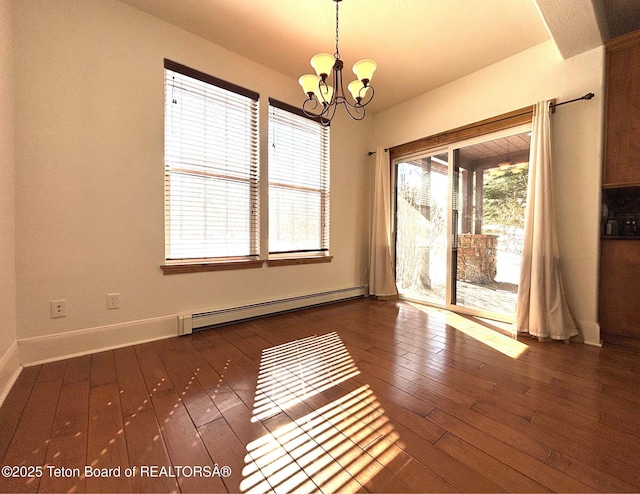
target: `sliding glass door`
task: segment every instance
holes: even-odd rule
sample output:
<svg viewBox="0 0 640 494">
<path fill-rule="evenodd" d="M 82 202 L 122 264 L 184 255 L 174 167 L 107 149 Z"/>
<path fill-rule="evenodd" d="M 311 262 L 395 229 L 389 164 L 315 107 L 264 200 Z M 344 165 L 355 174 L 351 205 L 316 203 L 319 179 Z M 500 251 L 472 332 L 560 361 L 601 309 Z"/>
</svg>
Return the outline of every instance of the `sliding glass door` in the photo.
<svg viewBox="0 0 640 494">
<path fill-rule="evenodd" d="M 419 156 L 396 162 L 396 278 L 399 291 L 409 297 L 439 305 L 446 305 L 447 275 L 447 221 L 449 178 L 448 153 L 444 152 Z"/>
<path fill-rule="evenodd" d="M 517 134 L 504 133 L 452 145 L 447 148 L 395 160 L 396 180 L 396 276 L 399 293 L 404 297 L 473 314 L 508 320 L 513 317 L 516 302 L 522 246 L 527 184 L 529 145 L 529 132 L 519 128 Z"/>
</svg>

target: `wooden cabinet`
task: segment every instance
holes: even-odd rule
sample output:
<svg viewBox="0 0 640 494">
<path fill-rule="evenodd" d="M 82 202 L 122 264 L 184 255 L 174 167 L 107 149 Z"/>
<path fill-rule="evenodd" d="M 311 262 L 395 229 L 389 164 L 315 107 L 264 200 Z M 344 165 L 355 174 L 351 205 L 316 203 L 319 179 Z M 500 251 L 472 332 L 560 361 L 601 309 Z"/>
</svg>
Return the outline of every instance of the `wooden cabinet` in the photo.
<svg viewBox="0 0 640 494">
<path fill-rule="evenodd" d="M 612 40 L 606 44 L 606 100 L 605 145 L 603 169 L 603 225 L 600 260 L 599 319 L 603 339 L 635 346 L 640 345 L 640 242 L 636 228 L 640 228 L 640 30 Z"/>
<path fill-rule="evenodd" d="M 605 149 L 603 176 L 603 187 L 640 185 L 640 30 L 611 40 L 606 45 L 606 98 Z"/>
<path fill-rule="evenodd" d="M 603 332 L 623 336 L 640 338 L 640 239 L 609 239 L 603 238 L 601 245 L 600 294 L 600 313 L 599 322 Z"/>
</svg>

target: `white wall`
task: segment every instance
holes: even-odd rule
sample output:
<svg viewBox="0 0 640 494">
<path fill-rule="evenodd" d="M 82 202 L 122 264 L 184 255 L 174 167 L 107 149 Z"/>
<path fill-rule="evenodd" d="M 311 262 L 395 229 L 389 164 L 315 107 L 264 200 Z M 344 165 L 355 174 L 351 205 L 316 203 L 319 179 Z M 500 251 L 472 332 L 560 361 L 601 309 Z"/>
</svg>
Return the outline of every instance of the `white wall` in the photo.
<svg viewBox="0 0 640 494">
<path fill-rule="evenodd" d="M 0 327 L 0 361 L 18 338 L 24 363 L 33 363 L 41 355 L 67 355 L 77 348 L 106 347 L 174 333 L 176 313 L 214 309 L 366 284 L 367 226 L 371 160 L 365 154 L 377 145 L 393 146 L 553 97 L 562 101 L 594 90 L 597 99 L 560 108 L 553 118 L 555 149 L 555 183 L 563 273 L 569 302 L 589 342 L 597 342 L 597 260 L 602 111 L 603 48 L 562 61 L 550 41 L 359 123 L 339 116 L 332 127 L 332 263 L 324 264 L 165 276 L 160 269 L 164 256 L 163 195 L 163 58 L 168 58 L 261 93 L 261 138 L 266 143 L 266 102 L 270 96 L 298 106 L 303 98 L 297 82 L 119 2 L 98 0 L 57 0 L 53 2 L 0 1 L 2 20 L 0 40 L 0 95 L 4 104 L 0 124 L 0 263 L 0 307 L 7 316 Z M 67 318 L 50 319 L 50 300 L 67 299 Z M 122 309 L 106 311 L 106 293 L 120 292 Z M 10 77 L 12 43 L 15 79 Z M 14 121 L 6 110 L 14 103 Z M 262 159 L 266 160 L 267 148 L 261 147 Z M 82 340 L 80 347 L 69 344 Z"/>
<path fill-rule="evenodd" d="M 368 123 L 340 119 L 332 125 L 331 188 L 331 250 L 333 263 L 165 276 L 159 268 L 164 259 L 163 166 L 163 58 L 167 58 L 261 93 L 261 157 L 266 159 L 266 112 L 268 96 L 299 106 L 304 98 L 297 82 L 119 2 L 95 0 L 57 0 L 53 2 L 14 2 L 16 94 L 15 147 L 16 179 L 17 325 L 21 349 L 45 344 L 60 345 L 77 334 L 88 340 L 115 327 L 133 335 L 123 339 L 106 336 L 99 344 L 103 346 L 125 344 L 127 338 L 151 337 L 175 332 L 175 315 L 180 312 L 208 310 L 360 285 L 366 280 L 366 226 L 359 217 L 366 204 Z M 50 319 L 50 300 L 66 299 L 67 317 Z M 121 309 L 106 310 L 106 293 L 121 293 Z M 37 360 L 37 354 L 24 352 L 25 361 Z"/>
<path fill-rule="evenodd" d="M 552 119 L 554 193 L 555 197 L 562 274 L 569 305 L 588 343 L 599 344 L 600 340 L 597 320 L 600 189 L 602 152 L 604 48 L 600 47 L 565 60 L 560 57 L 553 43 L 549 41 L 374 116 L 372 146 L 379 145 L 390 147 L 465 125 L 530 105 L 540 100 L 556 98 L 559 103 L 592 92 L 597 95 L 593 100 L 574 103 L 558 108 Z"/>
<path fill-rule="evenodd" d="M 0 404 L 12 383 L 19 366 L 19 361 L 16 340 L 16 280 L 15 257 L 15 188 L 13 138 L 14 133 L 13 122 L 13 66 L 11 26 L 12 10 L 10 0 L 0 0 L 0 171 L 0 341 Z"/>
</svg>

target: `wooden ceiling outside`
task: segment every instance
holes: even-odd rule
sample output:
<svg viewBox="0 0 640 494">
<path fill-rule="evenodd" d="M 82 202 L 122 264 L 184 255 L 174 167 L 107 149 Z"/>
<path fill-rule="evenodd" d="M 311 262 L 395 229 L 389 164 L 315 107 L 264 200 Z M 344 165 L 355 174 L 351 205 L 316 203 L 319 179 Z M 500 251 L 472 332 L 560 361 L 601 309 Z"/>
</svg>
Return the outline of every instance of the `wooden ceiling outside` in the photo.
<svg viewBox="0 0 640 494">
<path fill-rule="evenodd" d="M 530 144 L 530 137 L 527 132 L 495 140 L 485 142 L 471 146 L 465 147 L 460 149 L 461 156 L 464 160 L 469 162 L 482 161 L 492 158 L 506 159 L 515 155 L 520 155 L 524 152 L 528 153 Z"/>
</svg>

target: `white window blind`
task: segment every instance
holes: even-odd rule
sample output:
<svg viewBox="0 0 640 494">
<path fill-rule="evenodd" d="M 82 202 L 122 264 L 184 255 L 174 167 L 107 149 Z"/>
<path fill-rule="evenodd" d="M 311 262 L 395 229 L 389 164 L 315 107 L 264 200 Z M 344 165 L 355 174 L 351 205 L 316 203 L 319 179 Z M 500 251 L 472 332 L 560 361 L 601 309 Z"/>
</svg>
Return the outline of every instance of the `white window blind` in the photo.
<svg viewBox="0 0 640 494">
<path fill-rule="evenodd" d="M 329 128 L 307 117 L 297 114 L 300 110 L 280 102 L 270 99 L 269 114 L 269 254 L 318 253 L 329 251 L 329 218 L 330 214 L 329 165 Z"/>
<path fill-rule="evenodd" d="M 239 258 L 259 255 L 258 160 L 258 94 L 165 59 L 165 255 L 167 261 L 220 258 Z"/>
</svg>

